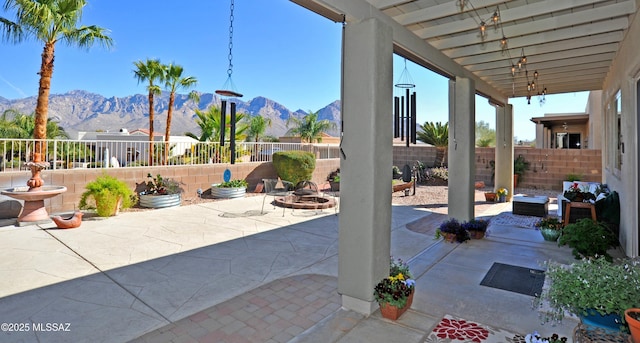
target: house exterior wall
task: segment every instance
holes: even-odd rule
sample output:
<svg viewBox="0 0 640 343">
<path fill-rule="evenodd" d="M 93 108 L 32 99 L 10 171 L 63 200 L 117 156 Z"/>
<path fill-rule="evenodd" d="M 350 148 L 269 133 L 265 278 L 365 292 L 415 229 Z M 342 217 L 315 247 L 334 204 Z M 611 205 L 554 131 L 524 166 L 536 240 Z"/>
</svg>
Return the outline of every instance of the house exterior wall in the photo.
<svg viewBox="0 0 640 343">
<path fill-rule="evenodd" d="M 622 163 L 619 170 L 613 163 L 607 163 L 613 159 L 603 158 L 603 174 L 605 181 L 614 189 L 618 191 L 620 196 L 621 210 L 620 241 L 624 250 L 628 256 L 638 256 L 638 232 L 640 227 L 638 219 L 639 204 L 638 165 L 638 98 L 636 90 L 636 84 L 640 79 L 640 26 L 640 19 L 637 15 L 631 17 L 633 20 L 607 75 L 603 85 L 602 102 L 601 108 L 603 124 L 601 128 L 603 134 L 607 127 L 606 118 L 606 109 L 608 101 L 619 91 L 621 92 L 621 121 L 620 125 L 624 150 L 622 154 Z M 603 140 L 603 157 L 615 150 L 617 146 L 617 141 L 613 136 Z"/>
</svg>

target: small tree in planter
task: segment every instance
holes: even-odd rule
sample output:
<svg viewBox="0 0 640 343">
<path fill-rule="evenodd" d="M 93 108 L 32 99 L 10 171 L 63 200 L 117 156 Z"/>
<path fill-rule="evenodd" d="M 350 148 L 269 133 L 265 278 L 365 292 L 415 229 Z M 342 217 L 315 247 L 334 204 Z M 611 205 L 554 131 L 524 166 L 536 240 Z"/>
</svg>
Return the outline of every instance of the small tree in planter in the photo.
<svg viewBox="0 0 640 343">
<path fill-rule="evenodd" d="M 82 193 L 79 205 L 80 209 L 96 209 L 97 215 L 101 217 L 115 216 L 119 210 L 131 207 L 135 202 L 135 193 L 130 189 L 126 183 L 112 176 L 104 174 L 95 180 L 90 182 L 85 185 L 86 191 Z"/>
</svg>

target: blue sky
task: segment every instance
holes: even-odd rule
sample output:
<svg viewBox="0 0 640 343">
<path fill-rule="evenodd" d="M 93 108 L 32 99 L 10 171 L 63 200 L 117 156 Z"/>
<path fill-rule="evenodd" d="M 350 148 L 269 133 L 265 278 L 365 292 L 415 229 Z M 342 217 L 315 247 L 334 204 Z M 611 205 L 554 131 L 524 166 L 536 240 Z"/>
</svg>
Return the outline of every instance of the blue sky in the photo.
<svg viewBox="0 0 640 343">
<path fill-rule="evenodd" d="M 157 57 L 164 63 L 174 62 L 183 66 L 187 75 L 196 77 L 199 82 L 196 90 L 210 93 L 222 87 L 227 79 L 229 31 L 229 1 L 184 0 L 180 2 L 165 1 L 90 0 L 84 11 L 83 24 L 94 24 L 110 30 L 116 45 L 109 51 L 97 46 L 88 51 L 57 44 L 55 66 L 51 90 L 55 94 L 80 89 L 110 97 L 146 93 L 144 84 L 138 84 L 133 75 L 133 61 Z M 316 111 L 339 98 L 341 24 L 332 22 L 287 0 L 236 0 L 234 14 L 233 65 L 233 82 L 245 101 L 258 96 L 265 96 L 294 111 L 299 109 Z M 31 41 L 16 45 L 0 42 L 0 96 L 13 99 L 36 95 L 42 44 Z M 418 123 L 429 121 L 447 122 L 448 110 L 447 80 L 410 62 L 406 65 L 417 86 L 418 100 Z M 528 106 L 525 99 L 511 99 L 514 106 L 515 135 L 521 139 L 534 139 L 535 127 L 528 119 L 549 112 L 583 112 L 586 104 L 586 92 L 559 96 L 548 96 L 546 106 L 540 107 L 535 97 Z M 477 120 L 484 120 L 494 127 L 495 111 L 484 98 L 476 97 Z M 404 67 L 404 59 L 397 57 L 394 63 L 396 80 Z"/>
</svg>

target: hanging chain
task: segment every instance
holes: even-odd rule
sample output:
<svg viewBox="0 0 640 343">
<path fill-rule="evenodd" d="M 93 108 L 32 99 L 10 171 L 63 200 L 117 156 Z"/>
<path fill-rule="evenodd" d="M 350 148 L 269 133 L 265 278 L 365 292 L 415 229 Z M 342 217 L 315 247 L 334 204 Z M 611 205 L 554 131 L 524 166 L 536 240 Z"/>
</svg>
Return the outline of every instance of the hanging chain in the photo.
<svg viewBox="0 0 640 343">
<path fill-rule="evenodd" d="M 230 11 L 230 16 L 229 37 L 229 52 L 228 56 L 229 64 L 227 72 L 229 78 L 232 78 L 231 77 L 233 70 L 233 65 L 232 61 L 233 57 L 232 53 L 233 43 L 233 29 L 234 13 L 233 15 L 234 7 L 234 0 L 231 0 Z"/>
</svg>

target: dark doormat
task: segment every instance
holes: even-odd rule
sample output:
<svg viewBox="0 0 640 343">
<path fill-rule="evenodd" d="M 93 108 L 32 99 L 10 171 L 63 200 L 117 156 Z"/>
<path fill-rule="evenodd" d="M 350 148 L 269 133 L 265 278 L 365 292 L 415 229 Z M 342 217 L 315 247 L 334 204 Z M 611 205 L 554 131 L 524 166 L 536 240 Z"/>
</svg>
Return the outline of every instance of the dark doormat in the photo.
<svg viewBox="0 0 640 343">
<path fill-rule="evenodd" d="M 542 288 L 544 283 L 545 275 L 543 270 L 529 268 L 499 263 L 495 262 L 485 276 L 480 285 L 491 287 L 531 296 L 536 296 L 541 294 Z"/>
</svg>

